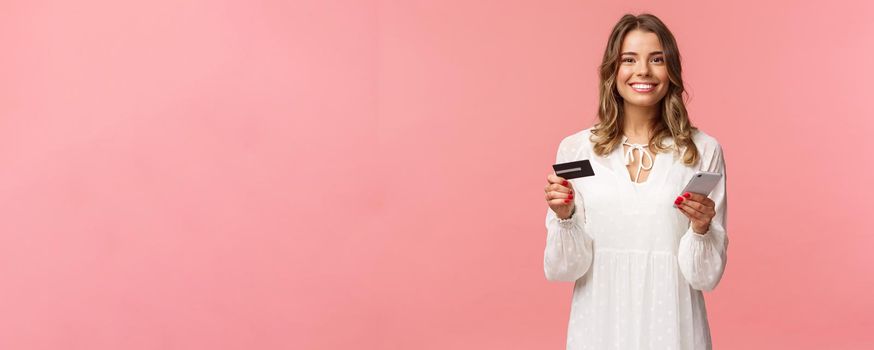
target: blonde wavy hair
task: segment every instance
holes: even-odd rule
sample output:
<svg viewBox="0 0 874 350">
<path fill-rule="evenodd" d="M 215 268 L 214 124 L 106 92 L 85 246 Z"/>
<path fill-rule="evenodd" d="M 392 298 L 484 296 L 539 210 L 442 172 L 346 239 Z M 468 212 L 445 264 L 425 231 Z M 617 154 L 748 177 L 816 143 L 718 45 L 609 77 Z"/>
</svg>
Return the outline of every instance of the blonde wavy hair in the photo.
<svg viewBox="0 0 874 350">
<path fill-rule="evenodd" d="M 620 52 L 622 43 L 627 33 L 635 29 L 656 34 L 662 45 L 670 82 L 667 93 L 660 103 L 660 117 L 653 127 L 649 148 L 654 154 L 673 150 L 677 154 L 681 153 L 681 148 L 685 146 L 684 164 L 692 165 L 698 162 L 699 155 L 692 139 L 693 132 L 697 129 L 689 120 L 684 100 L 687 97 L 681 75 L 682 70 L 679 50 L 673 35 L 659 18 L 653 15 L 644 13 L 638 16 L 627 14 L 623 16 L 615 26 L 610 35 L 599 70 L 600 76 L 598 117 L 599 122 L 593 126 L 590 139 L 594 144 L 594 152 L 604 157 L 621 144 L 622 136 L 623 100 L 616 87 L 616 77 L 620 62 Z M 662 143 L 669 136 L 674 138 L 674 148 Z"/>
</svg>

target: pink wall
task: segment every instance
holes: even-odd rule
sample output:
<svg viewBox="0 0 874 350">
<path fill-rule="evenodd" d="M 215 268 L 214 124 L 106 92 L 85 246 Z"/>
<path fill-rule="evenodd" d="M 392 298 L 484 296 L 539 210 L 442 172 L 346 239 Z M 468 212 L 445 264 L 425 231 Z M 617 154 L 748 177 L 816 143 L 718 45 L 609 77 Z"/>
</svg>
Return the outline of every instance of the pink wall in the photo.
<svg viewBox="0 0 874 350">
<path fill-rule="evenodd" d="M 93 1 L 6 1 L 0 5 L 0 214 L 0 349 L 563 349 L 572 284 L 546 282 L 542 270 L 545 206 L 540 194 L 560 138 L 591 125 L 597 96 L 596 68 L 612 24 L 624 13 L 649 11 L 663 18 L 677 37 L 683 57 L 693 122 L 722 142 L 730 175 L 730 260 L 720 288 L 706 295 L 716 349 L 868 349 L 874 344 L 870 229 L 873 120 L 871 93 L 874 28 L 869 18 L 874 6 L 832 1 L 827 8 L 788 2 L 724 2 L 718 5 L 664 1 L 591 6 L 582 2 L 502 1 L 153 1 L 136 3 Z"/>
</svg>

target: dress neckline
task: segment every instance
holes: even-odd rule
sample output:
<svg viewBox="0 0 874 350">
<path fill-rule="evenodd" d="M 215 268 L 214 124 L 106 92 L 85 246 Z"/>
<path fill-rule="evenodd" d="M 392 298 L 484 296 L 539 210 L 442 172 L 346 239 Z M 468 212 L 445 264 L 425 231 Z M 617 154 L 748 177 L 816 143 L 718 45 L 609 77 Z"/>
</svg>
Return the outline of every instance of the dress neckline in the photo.
<svg viewBox="0 0 874 350">
<path fill-rule="evenodd" d="M 627 136 L 623 135 L 620 146 L 617 148 L 621 150 L 623 165 L 623 174 L 627 174 L 626 179 L 636 187 L 642 187 L 648 184 L 653 178 L 655 165 L 658 155 L 654 153 L 645 151 L 649 144 L 644 144 L 630 143 Z M 637 150 L 640 158 L 638 165 L 637 173 L 635 175 L 635 180 L 631 179 L 631 174 L 627 168 L 628 165 L 633 161 L 635 150 Z M 648 170 L 649 172 L 646 180 L 642 182 L 634 181 L 639 179 L 640 174 L 642 170 Z M 645 158 L 649 160 L 649 166 L 644 166 L 645 162 Z M 626 144 L 630 148 L 626 151 L 624 147 Z"/>
</svg>

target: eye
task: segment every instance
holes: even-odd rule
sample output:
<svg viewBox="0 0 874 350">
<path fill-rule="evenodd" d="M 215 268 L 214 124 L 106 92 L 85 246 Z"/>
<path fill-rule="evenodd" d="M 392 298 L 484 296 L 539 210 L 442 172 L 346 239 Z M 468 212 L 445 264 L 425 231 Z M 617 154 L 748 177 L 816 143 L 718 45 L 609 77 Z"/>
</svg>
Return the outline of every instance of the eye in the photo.
<svg viewBox="0 0 874 350">
<path fill-rule="evenodd" d="M 623 64 L 625 62 L 632 62 L 633 60 L 633 58 L 626 58 L 622 59 Z"/>
<path fill-rule="evenodd" d="M 664 62 L 664 58 L 662 57 L 657 57 L 653 59 L 654 61 L 662 63 L 660 62 Z"/>
</svg>

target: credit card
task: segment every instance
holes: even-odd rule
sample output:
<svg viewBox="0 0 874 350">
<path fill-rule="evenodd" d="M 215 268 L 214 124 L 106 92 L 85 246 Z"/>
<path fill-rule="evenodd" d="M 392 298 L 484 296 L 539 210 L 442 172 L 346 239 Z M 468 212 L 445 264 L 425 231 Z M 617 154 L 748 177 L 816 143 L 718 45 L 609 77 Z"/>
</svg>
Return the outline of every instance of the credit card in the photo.
<svg viewBox="0 0 874 350">
<path fill-rule="evenodd" d="M 552 165 L 556 175 L 566 179 L 573 179 L 583 177 L 593 176 L 594 172 L 589 160 L 584 160 L 556 164 Z"/>
</svg>

